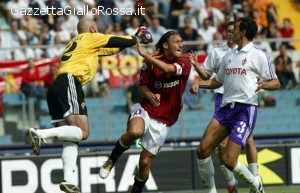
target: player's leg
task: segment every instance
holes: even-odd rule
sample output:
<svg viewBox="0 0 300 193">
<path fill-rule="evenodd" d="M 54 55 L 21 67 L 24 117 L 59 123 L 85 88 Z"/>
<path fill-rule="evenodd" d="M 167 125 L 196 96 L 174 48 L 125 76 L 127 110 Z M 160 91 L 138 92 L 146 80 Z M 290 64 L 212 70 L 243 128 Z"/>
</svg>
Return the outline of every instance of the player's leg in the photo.
<svg viewBox="0 0 300 193">
<path fill-rule="evenodd" d="M 169 127 L 165 124 L 154 119 L 149 118 L 149 120 L 145 132 L 140 141 L 143 148 L 143 149 L 140 156 L 139 165 L 139 169 L 138 173 L 135 177 L 135 179 L 131 193 L 141 193 L 146 182 L 149 176 L 152 159 L 157 155 L 165 141 L 166 138 L 170 130 L 170 127 Z"/>
<path fill-rule="evenodd" d="M 139 164 L 139 168 L 138 173 L 135 177 L 134 182 L 131 193 L 141 193 L 143 189 L 145 184 L 147 181 L 149 176 L 150 168 L 152 161 L 152 160 L 155 156 L 147 150 L 145 149 L 143 149 L 140 156 Z"/>
<path fill-rule="evenodd" d="M 144 121 L 141 117 L 135 117 L 129 121 L 128 126 L 127 132 L 121 136 L 121 137 L 117 142 L 110 155 L 108 159 L 101 167 L 99 173 L 100 177 L 104 179 L 107 178 L 107 177 L 119 158 L 124 152 L 130 148 L 131 144 L 133 144 L 135 140 L 139 139 L 142 135 L 143 135 L 145 126 Z"/>
<path fill-rule="evenodd" d="M 248 183 L 249 184 L 254 184 L 255 182 L 254 176 L 253 176 L 244 164 L 238 161 L 238 157 L 242 148 L 240 144 L 237 144 L 237 143 L 230 140 L 229 140 L 227 144 L 225 152 L 222 156 L 222 161 L 226 167 L 238 176 L 244 181 Z"/>
<path fill-rule="evenodd" d="M 62 156 L 64 176 L 64 182 L 60 183 L 60 189 L 67 193 L 80 193 L 78 186 L 78 182 L 77 175 L 75 175 L 77 171 L 77 167 L 76 163 L 78 154 L 78 145 L 81 140 L 85 139 L 89 136 L 90 130 L 89 132 L 88 120 L 87 115 L 77 115 L 71 114 L 65 118 L 65 123 L 68 125 L 64 125 L 58 123 L 56 128 L 50 129 L 48 133 L 41 134 L 41 136 L 45 135 L 54 136 L 59 140 L 63 140 L 63 147 Z M 77 127 L 81 129 L 81 134 L 76 134 Z M 46 131 L 45 129 L 41 131 Z"/>
<path fill-rule="evenodd" d="M 235 177 L 233 173 L 226 167 L 222 161 L 222 155 L 223 155 L 228 141 L 228 137 L 227 137 L 219 144 L 218 149 L 218 154 L 221 164 L 220 168 L 224 175 L 226 180 L 227 180 L 227 185 L 228 193 L 237 193 L 237 190 L 238 182 Z"/>
<path fill-rule="evenodd" d="M 62 156 L 64 176 L 64 181 L 60 185 L 60 189 L 65 192 L 69 193 L 75 193 L 80 192 L 79 188 L 77 187 L 78 181 L 75 174 L 77 168 L 76 164 L 78 152 L 78 144 L 82 137 L 82 132 L 75 128 L 88 128 L 88 127 L 82 125 L 87 125 L 87 121 L 86 116 L 80 115 L 71 115 L 77 117 L 76 119 L 78 123 L 76 127 L 70 127 L 69 125 L 65 125 L 67 121 L 62 121 L 56 124 L 57 127 L 51 129 L 41 130 L 35 130 L 34 132 L 39 139 L 46 139 L 50 137 L 54 137 L 59 140 L 63 140 L 63 147 Z M 70 123 L 76 125 L 76 123 L 72 122 Z M 87 133 L 89 132 L 84 132 Z"/>
<path fill-rule="evenodd" d="M 59 75 L 55 81 L 50 87 L 47 93 L 47 102 L 49 109 L 50 114 L 54 123 L 59 123 L 59 127 L 55 127 L 48 129 L 42 129 L 38 130 L 33 128 L 29 128 L 28 133 L 29 138 L 33 145 L 34 153 L 38 155 L 40 152 L 41 141 L 46 141 L 47 138 L 55 138 L 59 140 L 66 141 L 78 142 L 85 139 L 89 136 L 89 131 L 87 113 L 87 109 L 85 105 L 83 92 L 82 87 L 80 83 L 76 78 L 69 74 L 62 74 L 64 75 Z"/>
<path fill-rule="evenodd" d="M 232 114 L 231 119 L 231 123 L 229 127 L 231 131 L 229 138 L 224 155 L 222 156 L 222 160 L 226 167 L 231 170 L 234 174 L 246 183 L 250 185 L 252 189 L 260 193 L 264 193 L 261 180 L 259 176 L 253 176 L 251 172 L 248 169 L 242 162 L 238 161 L 238 157 L 242 148 L 244 148 L 254 128 L 256 120 L 257 112 L 257 107 L 245 104 L 236 103 L 231 105 L 232 110 L 231 113 Z"/>
<path fill-rule="evenodd" d="M 78 182 L 77 175 L 75 175 L 77 171 L 77 167 L 76 163 L 78 154 L 78 146 L 79 142 L 67 140 L 65 138 L 63 145 L 62 157 L 63 165 L 64 176 L 64 180 L 65 181 L 60 184 L 60 189 L 65 192 L 70 193 L 80 192 L 78 186 L 77 188 Z M 90 130 L 89 132 L 88 121 L 87 116 L 83 115 L 71 115 L 65 118 L 68 125 L 75 125 L 80 128 L 84 128 L 82 130 L 82 138 L 85 139 L 89 136 Z M 70 129 L 69 132 L 73 132 Z"/>
<path fill-rule="evenodd" d="M 63 123 L 67 124 L 63 126 L 60 121 L 58 125 L 62 125 L 62 126 L 55 127 L 47 129 L 40 129 L 34 131 L 43 139 L 54 138 L 61 141 L 66 141 L 79 142 L 79 141 L 87 139 L 90 133 L 88 123 L 88 119 L 87 115 L 76 115 L 72 114 L 67 117 L 65 117 L 65 121 L 63 121 Z"/>
<path fill-rule="evenodd" d="M 87 109 L 85 105 L 83 91 L 80 82 L 76 78 L 69 74 L 65 74 L 59 76 L 51 86 L 48 91 L 47 96 L 47 100 L 49 111 L 55 126 L 54 128 L 38 130 L 30 128 L 28 132 L 33 144 L 34 150 L 38 155 L 41 143 L 38 143 L 37 138 L 41 141 L 50 138 L 54 138 L 63 142 L 63 150 L 62 155 L 64 175 L 64 181 L 60 185 L 61 190 L 67 193 L 79 193 L 80 191 L 77 186 L 78 180 L 74 174 L 75 174 L 77 168 L 76 164 L 78 152 L 78 143 L 82 140 L 88 138 L 90 132 L 88 124 Z M 36 138 L 33 139 L 33 134 Z"/>
<path fill-rule="evenodd" d="M 241 149 L 241 146 L 235 142 L 229 140 L 229 141 L 226 148 L 226 153 L 222 158 L 225 165 L 230 170 L 243 181 L 248 184 L 250 184 L 251 188 L 256 191 L 259 191 L 259 193 L 263 193 L 262 184 L 261 180 L 259 176 L 253 176 L 251 172 L 248 169 L 242 162 L 238 161 L 238 157 L 240 153 Z"/>
<path fill-rule="evenodd" d="M 221 158 L 224 153 L 225 148 L 227 144 L 228 138 L 227 136 L 219 145 L 218 148 L 218 154 L 221 164 L 220 168 L 224 175 L 226 180 L 227 180 L 227 185 L 228 193 L 237 193 L 237 188 L 238 182 L 232 172 L 222 163 L 222 159 Z M 215 113 L 220 109 L 222 102 L 223 94 L 219 93 L 216 94 L 215 105 Z"/>
<path fill-rule="evenodd" d="M 251 173 L 255 176 L 259 175 L 258 174 L 258 165 L 257 158 L 258 158 L 257 154 L 257 150 L 254 142 L 253 135 L 254 134 L 252 134 L 247 142 L 246 147 L 246 155 L 248 164 L 248 168 Z M 250 192 L 251 193 L 255 193 L 255 191 L 251 189 Z"/>
<path fill-rule="evenodd" d="M 99 176 L 104 179 L 107 178 L 107 177 L 117 161 L 120 156 L 127 150 L 128 150 L 135 140 L 139 139 L 144 133 L 145 129 L 145 124 L 146 114 L 144 110 L 140 105 L 141 104 L 137 104 L 132 107 L 132 109 L 131 114 L 129 118 L 129 121 L 127 125 L 127 132 L 121 136 L 121 137 L 116 144 L 111 153 L 108 159 L 100 168 L 99 172 Z"/>
<path fill-rule="evenodd" d="M 251 135 L 248 141 L 247 140 L 246 149 L 246 155 L 248 164 L 248 168 L 250 171 L 254 176 L 258 175 L 258 161 L 257 163 L 258 158 L 257 153 L 257 149 L 255 143 L 254 144 L 253 134 L 251 134 Z"/>
<path fill-rule="evenodd" d="M 204 134 L 201 140 L 201 142 L 197 149 L 197 159 L 198 171 L 201 179 L 204 183 L 205 187 L 209 188 L 209 193 L 216 193 L 216 190 L 214 178 L 214 168 L 211 156 L 215 148 L 225 139 L 228 134 L 226 127 L 221 124 L 214 118 L 213 118 L 206 129 Z"/>
</svg>

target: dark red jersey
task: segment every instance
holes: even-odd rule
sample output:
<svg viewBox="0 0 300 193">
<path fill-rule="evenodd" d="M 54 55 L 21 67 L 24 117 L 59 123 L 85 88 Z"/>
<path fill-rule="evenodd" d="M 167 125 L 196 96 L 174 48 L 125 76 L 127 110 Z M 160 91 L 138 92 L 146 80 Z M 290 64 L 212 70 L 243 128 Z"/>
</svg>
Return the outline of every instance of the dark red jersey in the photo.
<svg viewBox="0 0 300 193">
<path fill-rule="evenodd" d="M 156 55 L 154 57 L 165 62 L 166 63 L 173 66 L 177 73 L 171 74 L 165 73 L 156 68 L 150 63 L 147 61 L 145 61 L 142 67 L 139 82 L 139 86 L 147 86 L 149 90 L 155 94 L 160 94 L 160 106 L 153 106 L 148 99 L 142 97 L 141 103 L 142 107 L 147 111 L 150 117 L 154 119 L 162 122 L 170 126 L 174 124 L 177 120 L 183 104 L 182 98 L 188 79 L 191 68 L 191 63 L 187 57 L 183 57 L 177 58 L 177 60 L 173 62 L 169 61 L 162 55 Z"/>
</svg>

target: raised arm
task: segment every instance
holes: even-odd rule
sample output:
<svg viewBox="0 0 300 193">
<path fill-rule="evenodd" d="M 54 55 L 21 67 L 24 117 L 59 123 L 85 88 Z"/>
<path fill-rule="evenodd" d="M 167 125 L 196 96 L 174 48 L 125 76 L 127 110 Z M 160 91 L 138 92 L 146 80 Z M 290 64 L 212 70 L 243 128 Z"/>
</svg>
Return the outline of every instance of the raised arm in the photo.
<svg viewBox="0 0 300 193">
<path fill-rule="evenodd" d="M 162 71 L 166 73 L 176 73 L 176 68 L 172 65 L 170 65 L 162 61 L 157 59 L 150 55 L 146 52 L 144 50 L 142 47 L 138 42 L 137 45 L 137 49 L 140 55 L 143 56 L 143 57 L 157 68 Z"/>
<path fill-rule="evenodd" d="M 118 53 L 123 49 L 119 48 L 100 48 L 98 51 L 98 56 L 104 56 L 113 55 Z"/>
<path fill-rule="evenodd" d="M 105 47 L 108 48 L 122 48 L 131 47 L 135 45 L 136 43 L 141 41 L 140 38 L 133 36 L 111 36 L 108 41 Z"/>
<path fill-rule="evenodd" d="M 202 68 L 198 63 L 197 59 L 197 55 L 196 53 L 192 51 L 189 55 L 189 58 L 191 62 L 198 74 L 203 80 L 207 80 L 210 79 L 211 75 L 206 72 L 205 69 Z"/>
<path fill-rule="evenodd" d="M 153 42 L 152 35 L 148 32 L 146 27 L 142 26 L 141 28 L 140 26 L 134 36 L 121 36 L 105 35 L 109 38 L 105 46 L 103 47 L 110 48 L 121 48 L 131 47 L 137 43 L 139 43 L 148 44 Z"/>
</svg>

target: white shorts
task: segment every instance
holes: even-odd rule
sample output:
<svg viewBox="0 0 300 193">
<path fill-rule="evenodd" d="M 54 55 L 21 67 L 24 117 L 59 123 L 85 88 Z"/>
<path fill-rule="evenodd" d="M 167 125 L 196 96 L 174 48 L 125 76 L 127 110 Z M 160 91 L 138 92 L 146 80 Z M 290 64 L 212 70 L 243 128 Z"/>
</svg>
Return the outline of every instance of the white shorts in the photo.
<svg viewBox="0 0 300 193">
<path fill-rule="evenodd" d="M 142 147 L 150 152 L 154 155 L 156 155 L 160 150 L 162 145 L 163 145 L 168 134 L 170 129 L 167 125 L 161 122 L 154 119 L 150 118 L 148 114 L 140 104 L 141 103 L 137 103 L 132 106 L 130 111 L 131 115 L 130 120 L 136 117 L 142 117 L 145 123 L 144 133 L 140 140 L 141 142 Z"/>
</svg>

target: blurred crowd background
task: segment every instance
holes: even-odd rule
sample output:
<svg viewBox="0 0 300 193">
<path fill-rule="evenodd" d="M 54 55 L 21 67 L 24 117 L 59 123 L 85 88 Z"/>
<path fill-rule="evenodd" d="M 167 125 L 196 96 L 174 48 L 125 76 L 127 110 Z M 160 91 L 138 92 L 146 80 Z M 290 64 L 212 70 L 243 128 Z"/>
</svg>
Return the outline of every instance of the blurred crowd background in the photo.
<svg viewBox="0 0 300 193">
<path fill-rule="evenodd" d="M 259 42 L 257 46 L 265 50 L 268 54 L 279 49 L 282 42 L 286 44 L 288 49 L 295 49 L 295 46 L 288 41 L 269 42 L 264 40 L 270 38 L 293 38 L 295 34 L 294 23 L 291 18 L 283 16 L 279 17 L 276 5 L 270 0 L 145 0 L 141 1 L 137 0 L 64 0 L 60 1 L 56 0 L 3 0 L 0 7 L 1 11 L 0 13 L 1 47 L 10 48 L 15 48 L 12 50 L 1 50 L 0 59 L 5 60 L 13 59 L 18 60 L 47 57 L 51 58 L 59 56 L 64 48 L 58 45 L 65 44 L 73 37 L 77 34 L 76 27 L 78 20 L 83 17 L 90 18 L 97 22 L 99 32 L 120 35 L 133 35 L 139 26 L 147 26 L 149 30 L 153 35 L 155 43 L 167 30 L 172 29 L 179 31 L 185 41 L 203 41 L 207 43 L 214 41 L 221 41 L 226 39 L 225 27 L 227 22 L 235 20 L 240 17 L 251 17 L 256 21 L 259 27 L 257 38 Z M 186 46 L 186 52 L 193 50 L 201 52 L 209 52 L 216 44 L 198 44 Z M 43 14 L 39 11 L 48 7 L 54 7 L 53 14 Z M 46 49 L 36 48 L 17 49 L 21 46 L 46 46 Z M 112 9 L 116 9 L 120 13 L 121 9 L 126 10 L 126 14 L 112 15 Z M 83 10 L 88 11 L 80 15 L 73 15 Z M 104 11 L 95 12 L 99 7 Z M 28 15 L 24 14 L 23 10 L 27 10 Z M 142 7 L 144 11 L 137 10 Z M 63 9 L 65 12 L 58 12 Z"/>
<path fill-rule="evenodd" d="M 76 26 L 79 18 L 86 17 L 96 21 L 99 32 L 120 35 L 133 35 L 140 26 L 147 26 L 154 39 L 154 45 L 167 30 L 177 30 L 185 42 L 185 52 L 196 51 L 201 54 L 209 53 L 214 47 L 218 46 L 226 40 L 226 25 L 228 21 L 233 21 L 241 17 L 252 17 L 257 23 L 259 28 L 255 42 L 257 46 L 270 55 L 278 73 L 282 78 L 283 88 L 293 88 L 297 87 L 298 71 L 292 66 L 299 66 L 300 61 L 294 61 L 292 56 L 287 55 L 288 50 L 297 50 L 296 44 L 291 42 L 291 38 L 295 38 L 296 30 L 293 25 L 298 22 L 288 16 L 279 16 L 275 2 L 268 0 L 141 0 L 61 0 L 3 0 L 0 4 L 0 60 L 22 60 L 59 57 L 69 40 L 77 34 Z M 138 56 L 137 50 L 133 49 L 124 49 L 123 54 Z M 297 10 L 299 6 L 299 1 L 291 1 Z M 42 11 L 47 8 L 54 8 L 46 14 Z M 124 10 L 123 14 L 111 14 L 115 10 L 119 13 Z M 153 46 L 148 49 L 153 52 Z M 275 59 L 276 55 L 274 53 L 278 54 L 279 58 Z"/>
<path fill-rule="evenodd" d="M 282 86 L 280 92 L 291 91 L 287 96 L 294 97 L 293 100 L 278 98 L 286 95 L 263 91 L 259 93 L 260 107 L 294 107 L 295 115 L 289 115 L 287 121 L 299 115 L 298 109 L 300 103 L 298 98 L 300 70 L 300 22 L 300 0 L 283 1 L 279 0 L 139 0 L 8 0 L 1 0 L 0 5 L 0 68 L 2 68 L 0 75 L 0 125 L 2 115 L 4 118 L 2 130 L 0 126 L 0 135 L 5 135 L 15 128 L 21 132 L 28 125 L 40 127 L 48 127 L 50 122 L 45 98 L 47 89 L 54 80 L 60 56 L 70 39 L 77 35 L 77 23 L 79 19 L 84 17 L 92 19 L 97 23 L 99 32 L 106 34 L 121 35 L 133 35 L 140 26 L 146 26 L 152 35 L 154 40 L 153 44 L 147 47 L 148 52 L 155 53 L 154 45 L 167 30 L 175 30 L 180 33 L 184 41 L 184 52 L 197 51 L 199 63 L 203 62 L 207 54 L 215 47 L 225 43 L 226 37 L 225 31 L 227 22 L 236 20 L 241 17 L 251 17 L 257 22 L 259 29 L 254 41 L 257 47 L 265 51 L 270 57 Z M 84 87 L 85 94 L 92 99 L 89 100 L 92 113 L 96 119 L 91 118 L 90 125 L 95 127 L 104 126 L 106 140 L 111 138 L 111 129 L 116 123 L 127 119 L 127 109 L 139 99 L 136 82 L 142 61 L 136 49 L 132 47 L 124 50 L 119 54 L 110 58 L 105 57 L 99 58 L 99 67 L 96 76 L 92 82 Z M 188 91 L 184 94 L 185 110 L 204 110 L 210 108 L 212 92 L 201 89 L 199 97 L 192 96 Z M 187 136 L 188 126 L 183 125 L 187 122 L 180 120 L 174 128 L 178 127 L 179 136 Z M 189 85 L 200 79 L 193 68 L 189 80 Z M 291 131 L 298 126 L 299 122 L 292 121 Z M 122 9 L 126 14 L 112 14 L 113 10 L 120 13 Z M 198 118 L 199 113 L 195 111 L 195 120 L 199 124 Z M 41 10 L 54 7 L 46 14 Z M 124 126 L 123 121 L 121 126 L 115 126 L 121 130 Z M 94 111 L 97 107 L 101 108 L 102 112 Z M 9 94 L 17 94 L 16 100 Z M 272 122 L 265 128 L 273 128 Z M 18 104 L 17 110 L 11 106 Z M 20 119 L 23 121 L 23 125 L 19 125 Z M 19 138 L 12 141 L 23 141 Z M 114 118 L 115 116 L 119 120 L 109 120 Z M 274 111 L 276 115 L 281 113 Z M 196 128 L 194 124 L 190 128 Z M 93 104 L 94 99 L 98 100 Z M 13 122 L 13 126 L 8 125 Z M 263 131 L 268 133 L 268 129 Z"/>
</svg>

